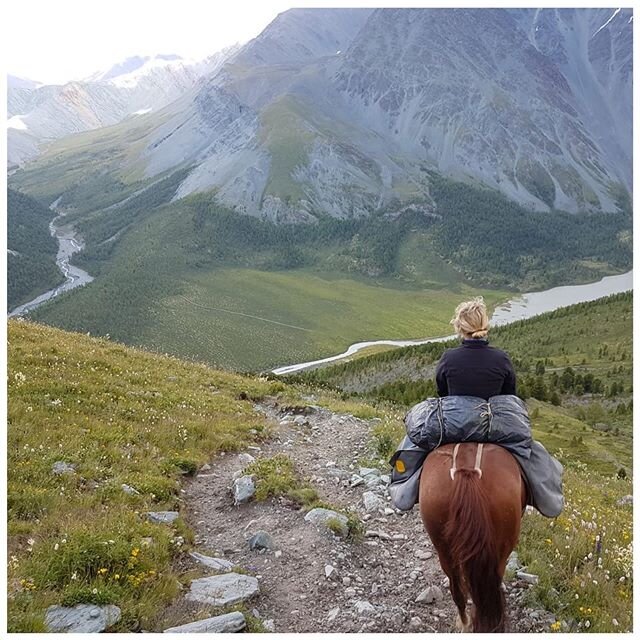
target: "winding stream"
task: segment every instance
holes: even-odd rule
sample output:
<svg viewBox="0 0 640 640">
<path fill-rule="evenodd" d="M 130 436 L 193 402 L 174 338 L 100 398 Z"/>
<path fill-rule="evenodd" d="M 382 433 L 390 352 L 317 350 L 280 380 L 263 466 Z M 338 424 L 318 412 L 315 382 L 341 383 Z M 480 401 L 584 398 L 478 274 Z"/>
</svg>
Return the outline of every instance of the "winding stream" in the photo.
<svg viewBox="0 0 640 640">
<path fill-rule="evenodd" d="M 496 307 L 491 318 L 491 326 L 498 326 L 529 318 L 563 307 L 592 300 L 633 289 L 633 269 L 623 274 L 605 277 L 601 281 L 580 285 L 562 286 L 539 292 L 525 293 Z M 344 353 L 317 360 L 280 367 L 271 371 L 277 375 L 290 374 L 330 362 L 336 362 L 354 354 L 365 348 L 378 345 L 385 345 L 399 347 L 446 341 L 456 337 L 454 335 L 443 336 L 411 340 L 378 340 L 354 343 Z"/>
<path fill-rule="evenodd" d="M 49 207 L 58 214 L 49 224 L 50 234 L 58 240 L 59 246 L 55 262 L 65 278 L 65 282 L 26 303 L 15 308 L 9 313 L 8 317 L 22 316 L 28 313 L 45 302 L 64 292 L 86 284 L 92 281 L 93 277 L 83 270 L 70 264 L 71 256 L 83 249 L 83 244 L 76 235 L 70 225 L 63 225 L 64 214 L 56 209 L 59 199 Z"/>
</svg>

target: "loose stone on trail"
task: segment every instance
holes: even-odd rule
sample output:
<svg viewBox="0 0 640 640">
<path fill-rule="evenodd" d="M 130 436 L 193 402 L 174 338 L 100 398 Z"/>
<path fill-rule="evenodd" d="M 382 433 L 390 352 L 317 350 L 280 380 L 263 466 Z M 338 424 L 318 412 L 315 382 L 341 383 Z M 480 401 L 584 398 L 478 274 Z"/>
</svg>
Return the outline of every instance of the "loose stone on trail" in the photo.
<svg viewBox="0 0 640 640">
<path fill-rule="evenodd" d="M 193 622 L 176 627 L 165 629 L 162 633 L 235 633 L 243 630 L 246 626 L 246 621 L 244 615 L 240 612 L 229 613 Z"/>
<path fill-rule="evenodd" d="M 120 620 L 121 616 L 121 609 L 114 605 L 108 605 L 100 606 L 92 604 L 79 604 L 73 607 L 51 606 L 47 610 L 45 616 L 45 625 L 49 632 L 68 633 L 100 633 Z"/>
<path fill-rule="evenodd" d="M 249 599 L 259 592 L 258 580 L 254 577 L 242 574 L 229 573 L 227 574 L 196 579 L 191 582 L 190 590 L 185 597 L 189 600 L 218 607 L 229 606 Z"/>
</svg>

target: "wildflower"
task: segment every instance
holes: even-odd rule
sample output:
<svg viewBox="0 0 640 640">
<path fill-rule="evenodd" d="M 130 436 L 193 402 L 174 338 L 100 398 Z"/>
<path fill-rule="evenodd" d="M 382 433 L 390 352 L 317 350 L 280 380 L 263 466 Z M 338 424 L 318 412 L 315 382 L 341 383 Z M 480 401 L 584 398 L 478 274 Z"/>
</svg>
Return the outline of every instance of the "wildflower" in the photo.
<svg viewBox="0 0 640 640">
<path fill-rule="evenodd" d="M 588 628 L 592 625 L 591 624 L 589 620 L 586 620 L 585 623 L 585 627 Z"/>
<path fill-rule="evenodd" d="M 71 580 L 77 580 L 77 572 L 74 571 L 72 575 L 71 576 Z"/>
<path fill-rule="evenodd" d="M 103 575 L 107 573 L 108 572 L 107 568 L 101 568 L 98 570 L 98 574 Z"/>
<path fill-rule="evenodd" d="M 131 552 L 131 556 L 136 557 L 139 553 L 139 548 L 133 548 Z"/>
<path fill-rule="evenodd" d="M 93 594 L 97 594 L 98 593 L 98 589 L 96 588 L 95 587 L 92 591 Z"/>
<path fill-rule="evenodd" d="M 613 626 L 619 626 L 619 623 L 616 618 L 613 618 L 612 621 Z"/>
<path fill-rule="evenodd" d="M 59 549 L 59 545 L 57 542 L 54 546 L 54 551 L 57 551 Z"/>
<path fill-rule="evenodd" d="M 561 627 L 561 624 L 558 620 L 550 625 L 550 630 L 554 632 L 555 632 L 559 631 Z"/>
<path fill-rule="evenodd" d="M 119 580 L 120 576 L 117 572 L 114 576 L 115 581 L 116 580 Z"/>
</svg>

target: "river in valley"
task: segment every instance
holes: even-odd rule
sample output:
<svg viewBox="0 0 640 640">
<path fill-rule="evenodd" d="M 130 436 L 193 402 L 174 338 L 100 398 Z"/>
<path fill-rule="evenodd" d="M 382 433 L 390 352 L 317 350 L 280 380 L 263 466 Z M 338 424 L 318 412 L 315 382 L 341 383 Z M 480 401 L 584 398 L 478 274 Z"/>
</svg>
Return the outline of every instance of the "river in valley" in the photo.
<svg viewBox="0 0 640 640">
<path fill-rule="evenodd" d="M 64 292 L 86 284 L 92 281 L 93 277 L 83 270 L 70 264 L 71 256 L 83 249 L 83 244 L 74 232 L 70 225 L 64 225 L 64 214 L 60 213 L 49 224 L 50 233 L 58 240 L 59 245 L 56 257 L 56 264 L 66 279 L 63 283 L 28 302 L 15 308 L 9 313 L 8 317 L 22 316 L 28 313 L 45 302 Z M 51 205 L 51 210 L 56 210 L 57 201 Z"/>
<path fill-rule="evenodd" d="M 497 326 L 529 318 L 563 307 L 592 300 L 633 289 L 633 270 L 622 274 L 606 277 L 599 281 L 587 284 L 562 286 L 543 291 L 522 294 L 496 307 L 491 318 L 491 326 Z M 399 347 L 446 341 L 456 337 L 454 335 L 409 340 L 378 340 L 354 343 L 344 353 L 313 361 L 275 368 L 272 372 L 278 375 L 290 374 L 331 362 L 342 360 L 368 347 L 380 345 Z"/>
</svg>

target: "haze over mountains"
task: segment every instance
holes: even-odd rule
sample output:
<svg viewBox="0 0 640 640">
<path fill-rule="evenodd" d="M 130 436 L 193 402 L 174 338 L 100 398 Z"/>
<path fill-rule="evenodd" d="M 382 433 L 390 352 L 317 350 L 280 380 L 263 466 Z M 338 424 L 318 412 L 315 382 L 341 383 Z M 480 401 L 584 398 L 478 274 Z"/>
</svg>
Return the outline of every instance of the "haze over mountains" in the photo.
<svg viewBox="0 0 640 640">
<path fill-rule="evenodd" d="M 106 70 L 97 72 L 82 80 L 69 82 L 63 85 L 46 85 L 9 75 L 8 82 L 8 166 L 20 165 L 38 156 L 43 143 L 75 133 L 116 124 L 127 117 L 150 112 L 161 108 L 180 97 L 203 76 L 214 73 L 238 47 L 230 47 L 203 60 L 197 61 L 184 60 L 178 55 L 134 56 Z"/>
</svg>

